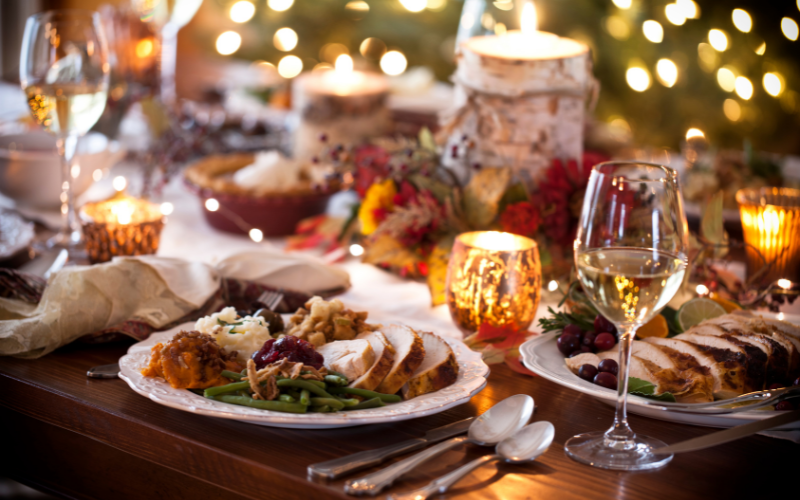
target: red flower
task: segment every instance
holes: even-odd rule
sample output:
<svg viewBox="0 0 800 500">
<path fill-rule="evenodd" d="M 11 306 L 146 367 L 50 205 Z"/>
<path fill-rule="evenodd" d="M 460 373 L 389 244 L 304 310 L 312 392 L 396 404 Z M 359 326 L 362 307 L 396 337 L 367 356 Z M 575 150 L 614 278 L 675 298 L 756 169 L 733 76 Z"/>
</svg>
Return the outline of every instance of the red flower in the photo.
<svg viewBox="0 0 800 500">
<path fill-rule="evenodd" d="M 541 220 L 539 208 L 530 202 L 524 201 L 508 205 L 500 216 L 500 223 L 503 231 L 525 236 L 532 237 L 537 231 Z"/>
<path fill-rule="evenodd" d="M 400 183 L 400 190 L 394 197 L 393 201 L 395 206 L 399 206 L 403 207 L 408 205 L 410 203 L 416 201 L 418 194 L 416 190 L 412 184 L 405 180 Z"/>
<path fill-rule="evenodd" d="M 583 155 L 581 166 L 574 160 L 567 161 L 566 166 L 561 160 L 555 159 L 552 165 L 545 173 L 546 178 L 539 183 L 539 192 L 545 207 L 543 220 L 545 235 L 561 245 L 569 246 L 574 239 L 583 199 L 584 192 L 593 166 L 608 159 L 600 153 L 594 152 L 588 152 Z"/>
<path fill-rule="evenodd" d="M 388 163 L 390 159 L 389 153 L 384 149 L 380 147 L 372 145 L 364 145 L 355 149 L 354 154 L 354 162 L 356 169 L 356 173 L 355 188 L 360 198 L 363 198 L 367 190 L 377 180 L 388 177 Z"/>
</svg>

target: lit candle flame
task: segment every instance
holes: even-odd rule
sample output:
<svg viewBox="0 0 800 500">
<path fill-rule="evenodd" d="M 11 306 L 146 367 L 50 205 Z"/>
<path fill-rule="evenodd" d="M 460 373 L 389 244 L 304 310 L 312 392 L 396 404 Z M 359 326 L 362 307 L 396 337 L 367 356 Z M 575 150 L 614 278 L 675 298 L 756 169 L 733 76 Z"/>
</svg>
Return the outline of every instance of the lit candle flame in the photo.
<svg viewBox="0 0 800 500">
<path fill-rule="evenodd" d="M 340 54 L 337 58 L 335 62 L 335 70 L 338 75 L 345 76 L 350 74 L 353 72 L 354 66 L 353 59 L 349 55 L 345 54 Z"/>
<path fill-rule="evenodd" d="M 523 34 L 532 34 L 536 32 L 538 28 L 538 22 L 536 10 L 533 2 L 531 1 L 525 3 L 522 9 L 520 24 L 521 22 L 521 30 Z"/>
</svg>

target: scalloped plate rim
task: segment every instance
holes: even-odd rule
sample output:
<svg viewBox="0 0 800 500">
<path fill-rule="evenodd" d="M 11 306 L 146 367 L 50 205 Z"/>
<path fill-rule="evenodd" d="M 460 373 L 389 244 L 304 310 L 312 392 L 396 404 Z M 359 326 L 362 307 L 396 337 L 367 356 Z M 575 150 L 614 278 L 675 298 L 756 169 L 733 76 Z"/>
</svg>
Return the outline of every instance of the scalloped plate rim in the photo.
<svg viewBox="0 0 800 500">
<path fill-rule="evenodd" d="M 126 354 L 120 358 L 120 377 L 137 393 L 157 403 L 168 407 L 206 416 L 229 419 L 260 425 L 287 428 L 310 429 L 324 429 L 393 422 L 428 416 L 467 402 L 486 386 L 489 369 L 479 353 L 471 350 L 460 340 L 442 337 L 453 349 L 460 368 L 459 379 L 452 385 L 441 390 L 409 400 L 379 408 L 359 411 L 358 414 L 341 412 L 328 414 L 309 413 L 305 414 L 291 414 L 243 407 L 210 400 L 185 390 L 172 388 L 164 380 L 144 377 L 137 371 L 149 357 L 150 347 L 163 340 L 170 338 L 177 332 L 195 324 L 191 321 L 162 332 L 155 333 L 145 340 L 131 346 Z M 152 383 L 163 394 L 158 394 L 146 386 Z M 445 390 L 445 401 L 438 401 L 443 395 L 435 396 Z M 421 404 L 420 408 L 406 409 L 408 405 L 417 406 Z"/>
</svg>

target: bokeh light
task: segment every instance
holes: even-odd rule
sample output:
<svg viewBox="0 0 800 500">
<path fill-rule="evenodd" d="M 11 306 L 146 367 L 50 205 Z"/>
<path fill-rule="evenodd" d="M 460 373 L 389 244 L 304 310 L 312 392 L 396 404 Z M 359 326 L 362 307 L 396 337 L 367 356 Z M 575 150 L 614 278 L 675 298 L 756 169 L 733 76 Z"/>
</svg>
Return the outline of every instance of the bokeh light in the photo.
<svg viewBox="0 0 800 500">
<path fill-rule="evenodd" d="M 630 8 L 632 4 L 632 0 L 612 0 L 615 6 L 621 9 L 625 10 L 630 9 Z"/>
<path fill-rule="evenodd" d="M 136 56 L 140 58 L 144 58 L 149 56 L 153 53 L 154 49 L 154 44 L 152 38 L 146 38 L 139 41 L 136 45 L 135 50 Z"/>
<path fill-rule="evenodd" d="M 426 9 L 433 11 L 440 11 L 445 8 L 447 4 L 447 0 L 426 0 Z"/>
<path fill-rule="evenodd" d="M 798 26 L 797 22 L 790 18 L 784 17 L 781 22 L 781 29 L 785 37 L 792 41 L 796 41 L 798 38 Z"/>
<path fill-rule="evenodd" d="M 298 35 L 293 29 L 286 27 L 277 30 L 273 37 L 273 43 L 276 48 L 281 51 L 286 52 L 293 50 L 297 46 L 298 40 Z"/>
<path fill-rule="evenodd" d="M 407 69 L 407 60 L 403 53 L 397 50 L 393 50 L 385 53 L 380 60 L 380 67 L 385 74 L 392 76 L 396 76 L 401 74 Z"/>
<path fill-rule="evenodd" d="M 676 0 L 676 4 L 685 18 L 690 19 L 697 19 L 700 14 L 700 10 L 698 5 L 692 0 Z"/>
<path fill-rule="evenodd" d="M 741 117 L 742 112 L 740 104 L 736 100 L 732 99 L 726 99 L 723 104 L 723 111 L 725 115 L 730 121 L 734 122 L 738 121 Z"/>
<path fill-rule="evenodd" d="M 240 48 L 242 40 L 240 35 L 234 31 L 226 31 L 218 36 L 215 46 L 218 53 L 222 55 L 230 55 L 236 52 Z"/>
<path fill-rule="evenodd" d="M 267 4 L 270 9 L 280 12 L 285 11 L 292 7 L 294 0 L 268 0 Z"/>
<path fill-rule="evenodd" d="M 127 186 L 127 181 L 125 177 L 123 176 L 118 176 L 113 179 L 112 184 L 113 188 L 117 191 L 119 192 L 124 191 Z"/>
<path fill-rule="evenodd" d="M 364 251 L 364 247 L 358 244 L 354 244 L 350 245 L 349 250 L 351 254 L 352 255 L 357 257 L 363 255 Z"/>
<path fill-rule="evenodd" d="M 263 232 L 256 228 L 254 228 L 250 230 L 248 234 L 252 241 L 257 242 L 261 242 L 263 239 Z"/>
<path fill-rule="evenodd" d="M 742 9 L 733 9 L 732 16 L 732 20 L 735 27 L 739 30 L 746 33 L 750 32 L 752 28 L 752 19 L 748 12 Z"/>
<path fill-rule="evenodd" d="M 766 42 L 762 42 L 755 50 L 755 53 L 758 55 L 764 55 L 764 54 L 766 50 Z"/>
<path fill-rule="evenodd" d="M 763 80 L 763 86 L 766 92 L 770 95 L 774 97 L 778 97 L 782 93 L 783 89 L 783 80 L 780 74 L 771 72 L 769 72 L 764 75 Z"/>
<path fill-rule="evenodd" d="M 279 62 L 278 67 L 278 72 L 283 78 L 290 79 L 299 75 L 303 69 L 303 62 L 299 57 L 292 55 L 284 56 Z"/>
<path fill-rule="evenodd" d="M 208 198 L 205 202 L 205 207 L 208 211 L 213 212 L 217 211 L 220 206 L 219 201 L 213 198 Z"/>
<path fill-rule="evenodd" d="M 678 78 L 678 69 L 676 64 L 672 60 L 665 58 L 658 60 L 656 67 L 656 71 L 659 82 L 666 87 L 670 88 L 674 86 Z"/>
<path fill-rule="evenodd" d="M 634 90 L 638 92 L 643 92 L 649 88 L 651 83 L 650 76 L 646 69 L 639 67 L 630 67 L 626 73 L 626 80 L 629 86 Z"/>
<path fill-rule="evenodd" d="M 645 37 L 650 41 L 654 43 L 660 43 L 663 41 L 664 31 L 662 25 L 658 22 L 654 20 L 648 20 L 643 23 L 643 32 Z"/>
<path fill-rule="evenodd" d="M 252 19 L 255 13 L 255 6 L 250 2 L 245 0 L 241 0 L 232 5 L 229 11 L 229 16 L 232 21 L 236 23 L 244 23 Z"/>
<path fill-rule="evenodd" d="M 362 56 L 369 59 L 378 60 L 386 51 L 386 44 L 381 40 L 374 37 L 364 39 L 359 47 L 359 51 Z"/>
<path fill-rule="evenodd" d="M 686 17 L 683 11 L 677 3 L 674 3 L 666 5 L 665 10 L 665 14 L 668 20 L 673 24 L 678 26 L 683 25 L 686 21 Z"/>
<path fill-rule="evenodd" d="M 399 0 L 402 5 L 410 12 L 419 12 L 425 9 L 427 2 L 426 0 Z"/>
<path fill-rule="evenodd" d="M 705 138 L 705 135 L 703 131 L 697 128 L 692 128 L 688 129 L 685 136 L 686 140 L 689 140 L 695 138 Z"/>
<path fill-rule="evenodd" d="M 172 214 L 174 210 L 174 206 L 172 203 L 168 202 L 162 202 L 160 206 L 160 210 L 163 215 L 168 215 Z"/>
<path fill-rule="evenodd" d="M 735 84 L 736 76 L 734 71 L 730 68 L 726 66 L 721 68 L 717 71 L 717 79 L 718 83 L 723 90 L 727 92 L 733 92 L 735 89 Z"/>
<path fill-rule="evenodd" d="M 716 50 L 720 52 L 725 51 L 728 47 L 728 39 L 726 34 L 721 30 L 717 29 L 713 29 L 709 31 L 708 39 L 711 46 Z"/>
<path fill-rule="evenodd" d="M 735 81 L 735 88 L 736 94 L 744 100 L 748 100 L 752 97 L 754 88 L 750 80 L 742 76 L 738 76 Z"/>
<path fill-rule="evenodd" d="M 613 37 L 618 40 L 625 40 L 629 38 L 630 34 L 630 29 L 626 20 L 620 16 L 613 15 L 606 18 L 605 23 L 606 31 Z"/>
</svg>

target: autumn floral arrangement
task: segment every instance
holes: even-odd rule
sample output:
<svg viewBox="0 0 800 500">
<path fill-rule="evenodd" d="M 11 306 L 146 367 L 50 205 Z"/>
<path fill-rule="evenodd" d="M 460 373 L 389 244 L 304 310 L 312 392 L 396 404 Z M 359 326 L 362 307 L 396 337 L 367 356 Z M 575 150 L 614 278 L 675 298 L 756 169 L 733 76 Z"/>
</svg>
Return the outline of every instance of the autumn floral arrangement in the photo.
<svg viewBox="0 0 800 500">
<path fill-rule="evenodd" d="M 469 139 L 464 137 L 463 144 L 445 152 L 458 168 L 443 167 L 433 136 L 424 128 L 416 139 L 379 139 L 370 144 L 348 149 L 337 146 L 326 146 L 317 161 L 334 163 L 344 180 L 358 195 L 360 202 L 348 220 L 338 221 L 320 217 L 301 223 L 296 236 L 289 241 L 289 249 L 321 246 L 329 253 L 357 241 L 364 249 L 363 262 L 373 264 L 407 278 L 425 280 L 429 286 L 433 305 L 443 304 L 447 264 L 454 237 L 460 233 L 475 230 L 498 230 L 517 234 L 535 239 L 538 243 L 545 276 L 557 277 L 567 275 L 572 264 L 571 243 L 574 238 L 584 192 L 592 167 L 607 158 L 600 154 L 586 153 L 580 160 L 554 161 L 534 189 L 514 177 L 510 168 L 485 168 L 469 160 Z"/>
</svg>

